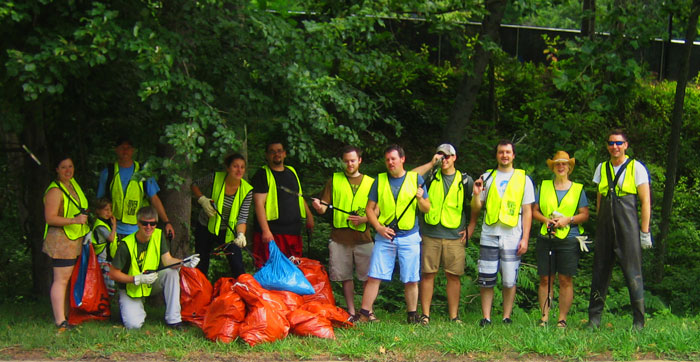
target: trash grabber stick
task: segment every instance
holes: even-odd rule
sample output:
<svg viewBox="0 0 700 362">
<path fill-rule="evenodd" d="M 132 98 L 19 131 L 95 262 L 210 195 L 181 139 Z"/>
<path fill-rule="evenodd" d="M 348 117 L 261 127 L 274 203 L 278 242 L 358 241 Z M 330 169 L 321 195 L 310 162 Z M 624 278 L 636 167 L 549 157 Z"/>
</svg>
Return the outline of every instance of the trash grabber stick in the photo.
<svg viewBox="0 0 700 362">
<path fill-rule="evenodd" d="M 286 192 L 306 199 L 310 201 L 314 199 L 318 199 L 318 198 L 311 197 L 303 195 L 285 186 L 278 186 L 278 188 Z M 331 210 L 336 210 L 345 213 L 349 215 L 357 215 L 358 213 L 354 211 L 351 211 L 351 212 L 338 208 L 319 199 L 319 201 L 322 205 L 326 206 Z"/>
<path fill-rule="evenodd" d="M 232 255 L 236 253 L 232 251 L 227 251 L 228 244 L 231 244 L 226 242 L 214 248 L 210 254 L 211 255 Z M 223 220 L 223 216 L 218 210 L 212 199 L 211 201 L 213 208 L 218 216 Z M 236 235 L 237 233 L 231 226 L 228 222 L 226 224 L 228 229 L 232 232 L 233 235 Z M 239 248 L 245 250 L 249 253 L 250 253 L 247 248 Z M 220 250 L 224 251 L 223 254 L 219 254 L 222 253 L 218 250 Z"/>
<path fill-rule="evenodd" d="M 88 211 L 80 206 L 68 192 L 61 186 L 60 182 L 54 180 L 54 181 L 58 187 L 62 192 L 71 202 L 75 206 L 80 210 L 80 213 L 75 215 L 83 214 L 87 215 Z M 26 145 L 22 144 L 22 148 L 32 159 L 38 166 L 42 167 L 45 171 L 50 172 L 40 161 L 29 149 Z"/>
<path fill-rule="evenodd" d="M 551 290 L 553 281 L 552 278 L 552 257 L 553 253 L 552 248 L 552 243 L 553 237 L 552 232 L 553 224 L 549 224 L 547 227 L 547 232 L 549 241 L 548 260 L 548 271 L 547 279 L 548 277 L 547 294 L 547 298 L 543 306 L 542 315 L 544 316 L 546 309 L 547 311 L 551 310 Z"/>
</svg>

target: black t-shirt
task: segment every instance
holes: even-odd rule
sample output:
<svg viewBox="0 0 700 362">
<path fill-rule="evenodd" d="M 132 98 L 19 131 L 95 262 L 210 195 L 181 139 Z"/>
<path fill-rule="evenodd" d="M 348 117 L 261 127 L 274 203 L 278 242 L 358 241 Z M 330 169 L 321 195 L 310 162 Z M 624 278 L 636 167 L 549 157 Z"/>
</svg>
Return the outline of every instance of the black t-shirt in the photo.
<svg viewBox="0 0 700 362">
<path fill-rule="evenodd" d="M 299 208 L 299 197 L 283 190 L 278 186 L 284 186 L 296 192 L 300 191 L 296 177 L 292 171 L 285 167 L 284 171 L 277 171 L 271 170 L 277 186 L 277 193 L 279 216 L 277 220 L 268 220 L 268 224 L 272 233 L 274 234 L 301 235 L 302 220 Z M 261 167 L 255 174 L 251 181 L 254 193 L 268 193 L 269 198 L 269 189 L 265 170 Z M 262 232 L 256 217 L 255 232 Z"/>
</svg>

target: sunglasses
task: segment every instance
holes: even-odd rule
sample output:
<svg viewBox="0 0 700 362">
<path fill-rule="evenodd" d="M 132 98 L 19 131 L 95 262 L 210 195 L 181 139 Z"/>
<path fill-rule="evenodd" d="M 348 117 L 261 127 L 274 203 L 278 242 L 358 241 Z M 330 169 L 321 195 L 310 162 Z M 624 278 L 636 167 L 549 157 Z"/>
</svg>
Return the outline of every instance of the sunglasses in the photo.
<svg viewBox="0 0 700 362">
<path fill-rule="evenodd" d="M 157 221 L 147 221 L 139 220 L 138 222 L 143 226 L 157 226 Z"/>
<path fill-rule="evenodd" d="M 606 143 L 610 146 L 616 145 L 619 146 L 623 145 L 626 141 L 609 141 Z"/>
<path fill-rule="evenodd" d="M 442 152 L 437 152 L 438 155 L 440 155 L 446 159 L 451 157 L 453 155 L 446 155 L 444 152 L 440 151 Z"/>
</svg>

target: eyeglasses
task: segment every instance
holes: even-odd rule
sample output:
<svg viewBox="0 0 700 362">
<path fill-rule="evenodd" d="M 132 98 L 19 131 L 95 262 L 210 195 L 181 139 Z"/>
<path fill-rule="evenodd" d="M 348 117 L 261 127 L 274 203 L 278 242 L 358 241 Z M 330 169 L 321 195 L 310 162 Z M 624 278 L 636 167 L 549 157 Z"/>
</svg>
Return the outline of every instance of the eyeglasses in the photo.
<svg viewBox="0 0 700 362">
<path fill-rule="evenodd" d="M 157 226 L 157 221 L 147 221 L 139 220 L 138 222 L 143 226 Z"/>
<path fill-rule="evenodd" d="M 285 152 L 285 150 L 284 149 L 280 149 L 278 150 L 268 150 L 267 153 L 271 155 L 277 154 L 281 154 Z"/>
<path fill-rule="evenodd" d="M 453 155 L 446 155 L 444 152 L 440 151 L 441 152 L 437 152 L 437 154 L 445 158 L 446 159 L 451 157 Z"/>
<path fill-rule="evenodd" d="M 616 145 L 619 146 L 623 145 L 626 141 L 609 141 L 606 143 L 610 146 Z"/>
</svg>

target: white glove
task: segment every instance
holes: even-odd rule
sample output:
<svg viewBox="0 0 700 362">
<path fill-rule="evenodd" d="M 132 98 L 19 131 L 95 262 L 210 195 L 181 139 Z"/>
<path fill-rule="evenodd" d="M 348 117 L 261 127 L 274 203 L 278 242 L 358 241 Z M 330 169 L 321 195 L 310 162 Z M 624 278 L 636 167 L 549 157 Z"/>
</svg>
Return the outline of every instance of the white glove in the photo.
<svg viewBox="0 0 700 362">
<path fill-rule="evenodd" d="M 649 232 L 644 232 L 640 231 L 640 240 L 642 249 L 647 249 L 652 248 L 652 240 L 651 233 Z"/>
<path fill-rule="evenodd" d="M 247 241 L 244 233 L 240 232 L 238 232 L 236 237 L 233 241 L 235 245 L 236 245 L 240 248 L 244 248 L 247 244 Z"/>
<path fill-rule="evenodd" d="M 150 285 L 154 283 L 158 278 L 158 273 L 154 272 L 146 274 L 141 274 L 134 276 L 134 284 L 138 286 L 138 285 L 145 284 Z"/>
<path fill-rule="evenodd" d="M 200 260 L 199 254 L 194 254 L 190 256 L 183 259 L 183 266 L 191 268 L 193 268 L 197 266 Z"/>
<path fill-rule="evenodd" d="M 217 213 L 212 205 L 212 200 L 203 195 L 199 197 L 198 202 L 202 207 L 208 217 L 212 217 Z"/>
<path fill-rule="evenodd" d="M 589 238 L 586 236 L 576 236 L 577 240 L 578 240 L 581 252 L 589 252 L 587 245 L 588 244 L 592 243 L 592 241 L 587 239 Z"/>
</svg>

